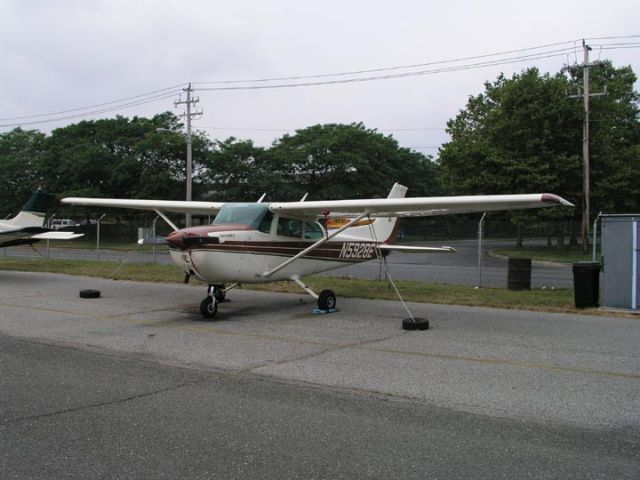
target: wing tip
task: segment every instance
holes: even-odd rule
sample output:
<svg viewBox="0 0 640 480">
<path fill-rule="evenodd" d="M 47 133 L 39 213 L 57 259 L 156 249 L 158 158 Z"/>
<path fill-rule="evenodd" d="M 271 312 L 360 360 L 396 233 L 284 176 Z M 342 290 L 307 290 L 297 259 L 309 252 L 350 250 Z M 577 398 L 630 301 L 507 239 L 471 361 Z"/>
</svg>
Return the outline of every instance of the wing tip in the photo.
<svg viewBox="0 0 640 480">
<path fill-rule="evenodd" d="M 557 195 L 548 193 L 544 193 L 541 197 L 541 201 L 544 203 L 550 203 L 557 204 L 563 206 L 569 206 L 573 208 L 574 204 Z"/>
</svg>

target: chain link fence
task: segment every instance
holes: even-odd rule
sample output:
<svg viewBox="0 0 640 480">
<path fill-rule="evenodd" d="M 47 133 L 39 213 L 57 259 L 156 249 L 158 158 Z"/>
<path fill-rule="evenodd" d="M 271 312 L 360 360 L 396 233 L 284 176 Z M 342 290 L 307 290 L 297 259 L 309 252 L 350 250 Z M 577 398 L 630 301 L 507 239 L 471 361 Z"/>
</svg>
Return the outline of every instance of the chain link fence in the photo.
<svg viewBox="0 0 640 480">
<path fill-rule="evenodd" d="M 580 243 L 580 221 L 573 219 L 546 219 L 531 217 L 526 221 L 521 220 L 526 217 L 501 213 L 490 213 L 485 216 L 481 214 L 453 215 L 401 219 L 398 237 L 398 243 L 437 246 L 452 246 L 459 252 L 454 256 L 405 256 L 395 254 L 391 256 L 391 262 L 406 262 L 394 271 L 409 275 L 409 264 L 423 264 L 425 269 L 415 279 L 447 283 L 457 283 L 480 286 L 503 285 L 502 279 L 491 282 L 491 276 L 506 273 L 506 266 L 496 266 L 495 258 L 522 257 L 536 259 L 538 255 L 570 264 L 575 261 L 591 259 L 591 247 L 585 254 Z M 123 256 L 123 251 L 141 253 L 139 261 L 170 263 L 169 255 L 163 254 L 167 246 L 155 248 L 147 245 L 140 247 L 135 243 L 141 238 L 168 235 L 172 230 L 166 222 L 152 212 L 134 213 L 108 210 L 106 214 L 83 214 L 74 209 L 61 211 L 47 219 L 50 228 L 83 233 L 84 237 L 72 242 L 52 242 L 57 247 L 49 249 L 49 242 L 39 242 L 35 251 L 28 247 L 3 249 L 2 255 L 39 255 L 54 258 L 68 257 L 105 260 L 117 260 Z M 207 216 L 193 216 L 193 226 L 210 224 L 214 217 Z M 169 219 L 182 229 L 185 224 L 185 215 L 170 213 Z M 455 269 L 466 272 L 464 278 L 454 280 L 447 272 Z M 428 272 L 442 270 L 441 278 L 429 277 Z M 542 285 L 555 283 L 552 279 L 539 277 Z M 84 246 L 84 254 L 76 247 L 72 253 L 67 246 Z M 567 286 L 570 280 L 567 273 L 562 285 Z M 537 274 L 534 267 L 534 277 L 547 274 L 546 270 Z M 113 248 L 120 248 L 120 253 L 113 252 Z"/>
</svg>

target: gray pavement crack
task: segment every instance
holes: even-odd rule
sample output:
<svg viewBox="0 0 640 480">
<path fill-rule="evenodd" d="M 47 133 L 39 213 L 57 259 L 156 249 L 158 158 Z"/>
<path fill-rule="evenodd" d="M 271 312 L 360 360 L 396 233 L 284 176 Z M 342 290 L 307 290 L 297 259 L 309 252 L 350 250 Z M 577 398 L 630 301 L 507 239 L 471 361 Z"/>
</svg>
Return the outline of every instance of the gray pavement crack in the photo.
<svg viewBox="0 0 640 480">
<path fill-rule="evenodd" d="M 0 427 L 23 422 L 33 420 L 37 420 L 80 411 L 85 410 L 120 404 L 147 397 L 179 389 L 188 386 L 203 382 L 208 380 L 202 379 L 197 381 L 187 382 L 165 388 L 142 393 L 123 398 L 91 404 L 81 405 L 69 408 L 40 414 L 25 416 L 4 421 L 0 423 Z"/>
<path fill-rule="evenodd" d="M 316 352 L 312 352 L 306 355 L 293 358 L 283 359 L 279 361 L 270 362 L 266 362 L 257 366 L 255 365 L 249 368 L 240 371 L 240 373 L 254 373 L 259 375 L 258 370 L 266 367 L 279 366 L 294 362 L 305 361 L 315 357 L 319 357 L 329 352 L 333 352 L 353 348 L 357 349 L 362 348 L 368 345 L 386 341 L 398 337 L 400 334 L 393 334 L 386 337 L 369 340 L 365 340 L 361 342 L 350 343 L 341 345 L 331 344 L 328 347 Z"/>
</svg>

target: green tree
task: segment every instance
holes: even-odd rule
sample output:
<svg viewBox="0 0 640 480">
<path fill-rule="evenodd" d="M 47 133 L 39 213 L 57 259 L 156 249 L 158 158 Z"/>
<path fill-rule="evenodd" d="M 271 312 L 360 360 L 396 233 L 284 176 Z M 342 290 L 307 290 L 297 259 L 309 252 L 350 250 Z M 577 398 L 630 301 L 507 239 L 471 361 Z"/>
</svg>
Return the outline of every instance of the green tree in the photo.
<svg viewBox="0 0 640 480">
<path fill-rule="evenodd" d="M 590 69 L 591 92 L 602 92 L 606 90 L 606 95 L 590 98 L 590 158 L 591 202 L 593 212 L 603 211 L 610 213 L 637 213 L 640 209 L 640 182 L 637 177 L 640 170 L 640 94 L 633 89 L 637 78 L 630 67 L 614 68 L 610 62 L 605 61 Z M 582 69 L 573 71 L 572 82 L 576 88 L 582 85 Z"/>
<path fill-rule="evenodd" d="M 581 84 L 582 71 L 576 71 L 574 76 L 542 74 L 533 68 L 507 78 L 502 75 L 493 83 L 486 82 L 483 94 L 470 97 L 466 107 L 447 124 L 451 140 L 441 148 L 439 161 L 444 185 L 452 194 L 491 194 L 548 191 L 559 194 L 580 205 L 582 193 L 582 104 L 567 95 Z M 592 99 L 592 133 L 591 137 L 592 167 L 591 184 L 593 210 L 626 211 L 640 208 L 639 182 L 637 182 L 639 133 L 638 112 L 638 94 L 632 89 L 636 78 L 629 67 L 616 69 L 606 62 L 600 67 L 592 68 L 594 90 L 608 84 L 609 95 Z M 513 216 L 517 223 L 528 222 L 532 215 L 550 218 L 567 215 L 567 209 L 555 209 Z M 574 209 L 573 216 L 580 217 L 580 209 Z"/>
<path fill-rule="evenodd" d="M 184 136 L 180 132 L 181 125 L 173 114 L 166 112 L 150 119 L 139 117 L 130 119 L 119 116 L 113 119 L 85 121 L 54 130 L 46 140 L 46 151 L 42 167 L 45 172 L 49 189 L 63 195 L 96 196 L 131 198 L 150 198 L 185 199 L 185 179 L 186 145 Z M 196 134 L 193 138 L 195 171 L 199 169 L 198 159 L 203 159 L 208 154 L 209 142 L 203 135 Z M 157 129 L 171 130 L 166 132 Z"/>
<path fill-rule="evenodd" d="M 35 190 L 41 187 L 46 187 L 44 175 L 41 168 L 41 163 L 45 148 L 45 135 L 35 130 L 24 130 L 19 127 L 9 132 L 0 134 L 0 203 L 0 213 L 16 213 Z"/>
<path fill-rule="evenodd" d="M 485 83 L 485 93 L 470 98 L 466 108 L 456 118 L 449 121 L 447 131 L 453 139 L 441 148 L 439 161 L 445 185 L 452 194 L 485 194 L 524 193 L 534 191 L 554 191 L 574 199 L 580 193 L 580 185 L 574 181 L 580 170 L 581 133 L 579 105 L 567 98 L 568 81 L 563 75 L 541 75 L 534 67 L 508 79 L 501 75 L 495 83 Z"/>
<path fill-rule="evenodd" d="M 251 140 L 237 140 L 234 136 L 222 141 L 218 140 L 213 142 L 211 150 L 204 160 L 203 182 L 208 186 L 206 197 L 215 201 L 242 201 L 257 200 L 259 196 L 266 192 L 262 190 L 269 181 L 270 173 L 264 164 L 265 158 L 265 150 L 260 147 L 256 147 Z"/>
<path fill-rule="evenodd" d="M 293 135 L 285 135 L 274 143 L 269 152 L 267 163 L 273 172 L 277 172 L 279 182 L 289 198 L 295 198 L 307 193 L 313 198 L 324 198 L 328 199 L 384 196 L 394 182 L 398 181 L 409 187 L 413 195 L 436 194 L 440 192 L 435 166 L 430 157 L 400 147 L 394 138 L 366 128 L 361 122 L 348 125 L 335 124 L 317 125 L 299 130 Z"/>
</svg>

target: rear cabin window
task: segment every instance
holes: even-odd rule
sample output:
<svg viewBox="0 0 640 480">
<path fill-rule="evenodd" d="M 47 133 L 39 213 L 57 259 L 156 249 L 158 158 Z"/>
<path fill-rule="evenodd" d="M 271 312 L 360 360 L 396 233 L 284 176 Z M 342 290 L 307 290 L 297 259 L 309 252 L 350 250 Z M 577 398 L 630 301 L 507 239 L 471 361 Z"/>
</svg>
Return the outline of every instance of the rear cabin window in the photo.
<svg viewBox="0 0 640 480">
<path fill-rule="evenodd" d="M 316 222 L 304 222 L 304 239 L 311 239 L 316 240 L 322 238 L 324 234 L 322 227 Z"/>
<path fill-rule="evenodd" d="M 293 238 L 302 238 L 303 228 L 303 223 L 301 220 L 288 218 L 284 217 L 280 217 L 278 221 L 277 231 L 277 235 L 282 236 Z"/>
</svg>

